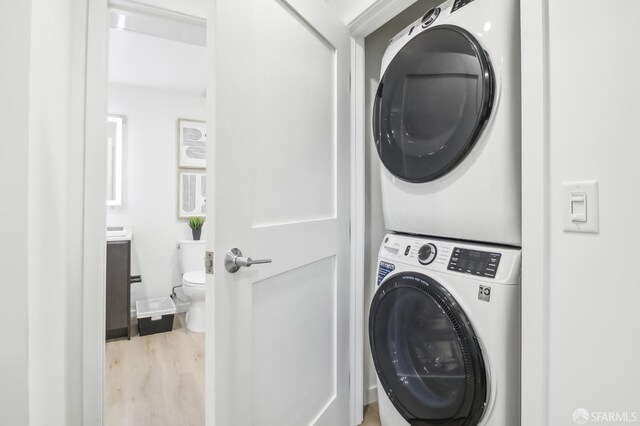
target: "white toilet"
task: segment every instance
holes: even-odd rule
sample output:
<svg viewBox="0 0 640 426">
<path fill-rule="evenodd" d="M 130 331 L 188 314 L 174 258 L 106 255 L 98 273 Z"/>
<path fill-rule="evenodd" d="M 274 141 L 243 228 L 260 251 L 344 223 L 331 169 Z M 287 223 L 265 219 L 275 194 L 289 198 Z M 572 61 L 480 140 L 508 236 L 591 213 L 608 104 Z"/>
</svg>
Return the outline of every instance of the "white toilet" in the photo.
<svg viewBox="0 0 640 426">
<path fill-rule="evenodd" d="M 191 303 L 186 315 L 187 327 L 190 331 L 197 332 L 204 332 L 206 323 L 205 314 L 205 272 L 204 268 L 205 248 L 205 241 L 201 240 L 198 241 L 187 240 L 179 242 L 179 259 L 182 272 L 182 282 L 184 293 L 190 299 Z"/>
</svg>

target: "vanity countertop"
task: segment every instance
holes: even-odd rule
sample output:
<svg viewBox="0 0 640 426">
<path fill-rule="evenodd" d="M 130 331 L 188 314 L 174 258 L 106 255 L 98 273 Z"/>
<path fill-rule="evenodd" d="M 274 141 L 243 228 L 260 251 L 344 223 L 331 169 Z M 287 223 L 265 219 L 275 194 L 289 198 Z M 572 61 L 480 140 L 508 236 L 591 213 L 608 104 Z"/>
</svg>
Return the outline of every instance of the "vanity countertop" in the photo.
<svg viewBox="0 0 640 426">
<path fill-rule="evenodd" d="M 131 228 L 127 227 L 107 227 L 106 237 L 107 242 L 114 241 L 129 241 L 132 239 L 132 235 Z"/>
</svg>

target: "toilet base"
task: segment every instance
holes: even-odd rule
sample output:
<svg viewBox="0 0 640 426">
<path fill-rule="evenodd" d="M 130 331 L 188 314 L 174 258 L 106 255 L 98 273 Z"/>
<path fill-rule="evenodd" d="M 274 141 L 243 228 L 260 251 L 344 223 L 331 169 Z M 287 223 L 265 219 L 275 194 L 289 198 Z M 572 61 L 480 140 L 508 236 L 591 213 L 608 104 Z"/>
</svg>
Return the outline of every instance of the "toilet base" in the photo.
<svg viewBox="0 0 640 426">
<path fill-rule="evenodd" d="M 204 306 L 195 306 L 192 304 L 189 308 L 186 315 L 187 328 L 189 331 L 203 333 L 206 329 L 206 322 Z"/>
</svg>

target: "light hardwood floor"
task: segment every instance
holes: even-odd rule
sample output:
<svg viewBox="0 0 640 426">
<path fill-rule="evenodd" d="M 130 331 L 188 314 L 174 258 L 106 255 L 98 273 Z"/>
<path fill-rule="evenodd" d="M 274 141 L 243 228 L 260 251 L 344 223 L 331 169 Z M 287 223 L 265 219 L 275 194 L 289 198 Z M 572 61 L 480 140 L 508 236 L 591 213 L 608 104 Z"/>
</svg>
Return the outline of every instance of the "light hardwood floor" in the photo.
<svg viewBox="0 0 640 426">
<path fill-rule="evenodd" d="M 377 403 L 373 403 L 365 407 L 365 413 L 364 420 L 361 426 L 381 426 L 379 416 L 378 405 Z"/>
<path fill-rule="evenodd" d="M 190 333 L 186 328 L 184 314 L 177 314 L 172 332 L 139 337 L 135 323 L 132 339 L 106 342 L 106 399 L 105 426 L 204 426 L 204 333 Z M 365 407 L 365 418 L 361 426 L 380 426 L 377 402 Z"/>
<path fill-rule="evenodd" d="M 204 333 L 191 333 L 186 329 L 184 314 L 178 314 L 175 319 L 173 331 L 146 336 L 138 336 L 136 325 L 134 335 L 130 341 L 124 340 L 106 342 L 106 400 L 105 425 L 110 426 L 183 426 L 204 426 Z"/>
</svg>

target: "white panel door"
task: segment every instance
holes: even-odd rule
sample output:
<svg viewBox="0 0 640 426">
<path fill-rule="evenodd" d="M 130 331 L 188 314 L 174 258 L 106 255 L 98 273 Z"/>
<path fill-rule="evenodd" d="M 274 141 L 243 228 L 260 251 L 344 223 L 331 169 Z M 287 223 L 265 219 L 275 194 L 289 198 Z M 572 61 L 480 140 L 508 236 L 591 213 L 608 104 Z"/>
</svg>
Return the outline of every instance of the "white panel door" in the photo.
<svg viewBox="0 0 640 426">
<path fill-rule="evenodd" d="M 259 426 L 345 425 L 349 423 L 349 41 L 348 31 L 323 1 L 295 0 L 217 0 L 211 19 L 214 57 L 212 87 L 208 91 L 213 98 L 215 115 L 210 132 L 214 140 L 209 160 L 210 183 L 215 189 L 214 205 L 209 211 L 209 221 L 214 224 L 207 238 L 215 252 L 215 277 L 208 276 L 208 320 L 213 323 L 206 341 L 209 359 L 207 419 L 210 426 Z M 225 253 L 232 248 L 239 248 L 247 258 L 272 258 L 272 263 L 240 268 L 235 274 L 224 270 Z"/>
</svg>

